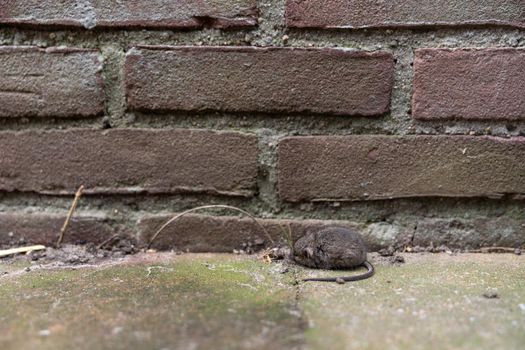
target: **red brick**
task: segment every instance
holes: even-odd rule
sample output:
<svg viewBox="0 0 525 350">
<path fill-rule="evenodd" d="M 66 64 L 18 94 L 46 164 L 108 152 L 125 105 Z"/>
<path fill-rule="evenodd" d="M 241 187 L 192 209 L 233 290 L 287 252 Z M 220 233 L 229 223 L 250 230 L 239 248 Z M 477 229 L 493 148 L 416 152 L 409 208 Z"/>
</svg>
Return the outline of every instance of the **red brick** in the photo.
<svg viewBox="0 0 525 350">
<path fill-rule="evenodd" d="M 360 200 L 426 196 L 465 197 L 484 196 L 497 198 L 507 194 L 519 197 L 525 195 L 525 138 L 521 137 L 506 139 L 490 137 L 448 136 L 409 136 L 358 135 L 348 136 L 290 137 L 280 141 L 278 152 L 279 190 L 282 199 L 293 202 L 309 200 Z"/>
<path fill-rule="evenodd" d="M 419 0 L 393 0 L 383 1 L 361 0 L 286 0 L 286 22 L 288 27 L 335 28 L 363 28 L 386 27 L 405 27 L 471 25 L 498 25 L 513 26 L 521 28 L 525 28 L 525 18 L 523 14 L 525 10 L 525 3 L 521 0 L 496 0 L 474 1 L 439 0 L 423 2 Z"/>
<path fill-rule="evenodd" d="M 239 133 L 184 129 L 157 130 L 153 129 L 125 129 L 104 131 L 80 129 L 73 129 L 66 131 L 0 132 L 0 147 L 2 154 L 0 161 L 0 191 L 26 191 L 55 194 L 69 194 L 82 184 L 86 187 L 85 193 L 133 193 L 140 192 L 153 193 L 204 192 L 237 195 L 251 195 L 256 185 L 258 149 L 256 136 Z"/>
<path fill-rule="evenodd" d="M 63 1 L 41 0 L 4 0 L 0 10 L 0 24 L 81 27 L 88 29 L 103 27 L 141 28 L 197 28 L 208 26 L 219 28 L 252 26 L 257 23 L 256 0 L 214 1 L 180 0 L 175 1 L 167 0 L 128 0 L 124 1 L 106 0 L 67 0 Z"/>
<path fill-rule="evenodd" d="M 479 217 L 472 219 L 452 219 L 430 218 L 418 220 L 417 227 L 414 233 L 412 244 L 422 246 L 428 246 L 431 244 L 436 247 L 441 245 L 445 245 L 450 248 L 457 248 L 461 249 L 497 246 L 502 247 L 521 247 L 525 246 L 525 220 L 517 220 L 506 217 Z"/>
<path fill-rule="evenodd" d="M 35 244 L 54 245 L 56 242 L 63 224 L 67 215 L 39 213 L 2 212 L 0 215 L 0 244 L 20 244 L 21 241 L 27 244 Z M 80 213 L 76 213 L 71 220 L 63 241 L 65 243 L 77 244 L 92 243 L 98 244 L 115 234 L 116 230 L 112 228 L 110 220 L 102 215 L 84 215 Z"/>
<path fill-rule="evenodd" d="M 102 114 L 104 110 L 104 89 L 101 74 L 101 62 L 98 51 L 79 49 L 61 49 L 57 48 L 41 49 L 34 47 L 0 47 L 0 117 L 88 117 Z"/>
<path fill-rule="evenodd" d="M 476 119 L 525 119 L 525 50 L 521 49 L 501 48 L 503 49 L 468 49 L 456 50 L 434 49 L 422 49 L 416 51 L 413 105 L 413 117 L 420 119 L 436 119 L 453 118 Z"/>
<path fill-rule="evenodd" d="M 193 252 L 230 252 L 234 249 L 245 249 L 249 243 L 255 251 L 271 245 L 270 241 L 260 227 L 249 218 L 244 218 L 228 216 L 213 216 L 189 214 L 174 222 L 163 231 L 154 242 L 152 247 L 156 249 L 165 250 L 173 249 L 186 250 Z M 301 237 L 309 230 L 315 230 L 330 225 L 358 228 L 357 224 L 348 221 L 322 220 L 280 220 L 267 219 L 259 221 L 265 228 L 275 242 L 285 244 L 286 240 L 283 229 L 287 230 L 289 225 L 295 241 Z M 168 220 L 173 216 L 166 215 L 147 215 L 140 219 L 138 225 L 141 245 L 147 246 L 155 232 Z M 371 246 L 375 246 L 374 237 L 365 237 L 365 241 Z"/>
<path fill-rule="evenodd" d="M 227 47 L 144 47 L 129 51 L 125 66 L 127 93 L 129 105 L 134 109 L 150 111 L 184 110 L 216 110 L 238 112 L 254 111 L 269 112 L 303 112 L 330 113 L 342 115 L 379 115 L 388 111 L 393 79 L 393 58 L 391 54 L 383 52 L 366 53 L 335 49 L 301 49 L 279 48 Z"/>
</svg>

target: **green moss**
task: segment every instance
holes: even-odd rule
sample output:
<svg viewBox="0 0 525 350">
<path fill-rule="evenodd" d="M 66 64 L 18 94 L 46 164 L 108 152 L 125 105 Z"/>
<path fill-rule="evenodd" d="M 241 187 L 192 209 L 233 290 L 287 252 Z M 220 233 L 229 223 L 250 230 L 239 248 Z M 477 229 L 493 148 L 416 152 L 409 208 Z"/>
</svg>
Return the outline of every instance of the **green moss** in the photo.
<svg viewBox="0 0 525 350">
<path fill-rule="evenodd" d="M 3 283 L 0 293 L 0 334 L 8 335 L 0 338 L 0 347 L 4 349 L 33 346 L 40 349 L 81 348 L 156 348 L 177 345 L 182 347 L 195 341 L 204 346 L 221 345 L 226 348 L 244 338 L 257 337 L 264 332 L 268 332 L 268 336 L 257 340 L 267 345 L 288 346 L 297 342 L 300 323 L 290 311 L 294 306 L 294 294 L 288 279 L 269 272 L 268 266 L 252 260 L 240 261 L 229 261 L 221 257 L 207 259 L 199 257 L 191 260 L 185 259 L 176 262 L 150 265 L 123 265 L 97 269 L 46 271 L 34 271 Z M 40 336 L 39 331 L 51 331 L 49 336 Z"/>
<path fill-rule="evenodd" d="M 0 259 L 0 276 L 3 276 L 5 272 L 6 273 L 8 274 L 13 272 L 18 271 L 30 266 L 31 265 L 28 261 L 24 259 L 16 260 L 12 260 L 8 259 L 4 260 Z"/>
<path fill-rule="evenodd" d="M 227 255 L 196 255 L 190 254 L 168 259 L 164 255 L 134 258 L 138 263 L 74 270 L 37 270 L 0 279 L 0 348 L 74 349 L 229 348 L 286 348 L 305 345 L 310 349 L 386 348 L 455 349 L 519 348 L 525 341 L 525 258 L 508 254 L 463 254 L 456 256 L 444 254 L 405 254 L 406 264 L 393 266 L 376 260 L 376 275 L 370 279 L 342 285 L 331 283 L 300 283 L 298 295 L 292 274 L 279 274 L 279 266 L 265 264 L 252 258 Z M 297 268 L 300 275 L 347 275 L 345 271 L 316 271 Z M 486 299 L 482 294 L 492 288 L 498 289 L 499 299 Z"/>
</svg>

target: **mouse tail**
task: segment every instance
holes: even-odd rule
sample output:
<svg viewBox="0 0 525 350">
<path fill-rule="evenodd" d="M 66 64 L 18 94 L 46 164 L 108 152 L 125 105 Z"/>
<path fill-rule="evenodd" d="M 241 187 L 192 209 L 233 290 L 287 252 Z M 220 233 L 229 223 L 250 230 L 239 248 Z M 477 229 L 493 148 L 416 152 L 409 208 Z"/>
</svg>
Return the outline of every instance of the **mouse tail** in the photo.
<svg viewBox="0 0 525 350">
<path fill-rule="evenodd" d="M 363 266 L 368 269 L 365 273 L 358 275 L 353 276 L 325 278 L 307 278 L 302 280 L 306 282 L 308 281 L 329 282 L 336 282 L 337 279 L 341 279 L 345 281 L 346 282 L 350 282 L 362 280 L 369 278 L 373 276 L 375 272 L 374 266 L 370 263 L 370 262 L 366 261 L 360 266 Z"/>
</svg>

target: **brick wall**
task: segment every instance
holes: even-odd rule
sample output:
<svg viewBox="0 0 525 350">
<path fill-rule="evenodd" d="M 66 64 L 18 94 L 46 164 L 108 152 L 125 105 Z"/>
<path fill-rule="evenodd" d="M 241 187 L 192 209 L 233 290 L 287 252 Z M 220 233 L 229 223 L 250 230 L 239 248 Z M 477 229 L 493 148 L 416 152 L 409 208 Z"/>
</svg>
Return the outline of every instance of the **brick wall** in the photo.
<svg viewBox="0 0 525 350">
<path fill-rule="evenodd" d="M 169 214 L 204 204 L 237 205 L 259 216 L 276 241 L 284 238 L 279 226 L 290 226 L 296 238 L 312 227 L 332 223 L 360 228 L 372 250 L 391 245 L 446 245 L 455 249 L 491 245 L 524 246 L 525 242 L 525 4 L 522 0 L 454 1 L 287 0 L 183 1 L 30 1 L 9 0 L 0 4 L 0 244 L 52 243 L 76 189 L 83 184 L 86 189 L 66 241 L 74 243 L 100 242 L 118 232 L 144 245 Z M 221 211 L 195 214 L 172 226 L 156 244 L 157 248 L 224 251 L 268 244 L 252 221 Z"/>
</svg>

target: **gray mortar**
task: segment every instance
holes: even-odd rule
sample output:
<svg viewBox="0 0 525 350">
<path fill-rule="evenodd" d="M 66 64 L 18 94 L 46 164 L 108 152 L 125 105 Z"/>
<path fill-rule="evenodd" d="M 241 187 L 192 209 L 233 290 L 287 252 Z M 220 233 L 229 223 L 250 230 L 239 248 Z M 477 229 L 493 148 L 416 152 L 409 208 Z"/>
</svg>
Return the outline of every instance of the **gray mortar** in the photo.
<svg viewBox="0 0 525 350">
<path fill-rule="evenodd" d="M 270 208 L 272 212 L 269 216 L 273 213 L 280 211 L 281 207 L 277 192 L 277 170 L 275 166 L 277 159 L 277 149 L 279 137 L 272 129 L 261 128 L 258 133 L 259 145 L 259 172 L 258 181 L 259 199 L 263 202 L 265 206 Z"/>
<path fill-rule="evenodd" d="M 78 119 L 0 118 L 0 130 L 61 129 L 76 127 L 93 128 L 113 127 L 188 128 L 207 128 L 221 130 L 237 130 L 256 134 L 259 138 L 260 155 L 259 159 L 258 196 L 250 199 L 201 194 L 161 195 L 83 196 L 78 211 L 104 211 L 119 225 L 133 231 L 138 218 L 145 213 L 169 213 L 207 204 L 228 204 L 244 208 L 261 217 L 348 220 L 362 224 L 366 235 L 377 244 L 375 248 L 415 241 L 416 235 L 428 236 L 429 232 L 418 231 L 418 222 L 423 219 L 468 220 L 479 218 L 525 220 L 525 202 L 508 200 L 435 198 L 402 199 L 378 201 L 288 204 L 280 202 L 277 193 L 276 147 L 280 138 L 292 135 L 329 135 L 380 134 L 397 135 L 420 134 L 478 135 L 489 134 L 501 137 L 525 135 L 525 121 L 415 121 L 410 115 L 412 91 L 412 67 L 414 52 L 416 48 L 503 47 L 525 47 L 525 30 L 506 27 L 481 27 L 410 29 L 328 30 L 291 30 L 284 27 L 284 0 L 258 1 L 261 22 L 255 29 L 227 30 L 208 29 L 189 31 L 155 30 L 109 30 L 49 29 L 37 31 L 29 28 L 0 27 L 0 45 L 70 46 L 99 49 L 104 60 L 103 75 L 105 81 L 106 101 L 105 115 L 98 118 Z M 159 45 L 235 45 L 309 47 L 342 47 L 368 51 L 385 50 L 391 52 L 396 60 L 396 72 L 390 112 L 384 116 L 368 118 L 302 114 L 224 113 L 220 112 L 200 113 L 177 112 L 158 114 L 127 111 L 123 87 L 123 64 L 128 48 L 138 44 Z M 0 193 L 0 211 L 35 211 L 65 214 L 71 202 L 71 197 L 41 195 L 30 193 Z M 515 245 L 525 245 L 525 227 L 502 227 Z M 469 237 L 477 233 L 467 229 L 458 231 L 469 235 L 468 244 L 499 242 L 499 236 Z"/>
<path fill-rule="evenodd" d="M 106 104 L 105 117 L 108 121 L 106 126 L 117 127 L 121 124 L 127 125 L 122 119 L 125 114 L 126 107 L 124 83 L 123 78 L 123 67 L 125 59 L 124 48 L 111 44 L 105 44 L 100 47 L 104 61 L 103 77 L 105 82 L 106 101 L 112 101 Z M 120 116 L 117 118 L 112 116 Z"/>
</svg>

